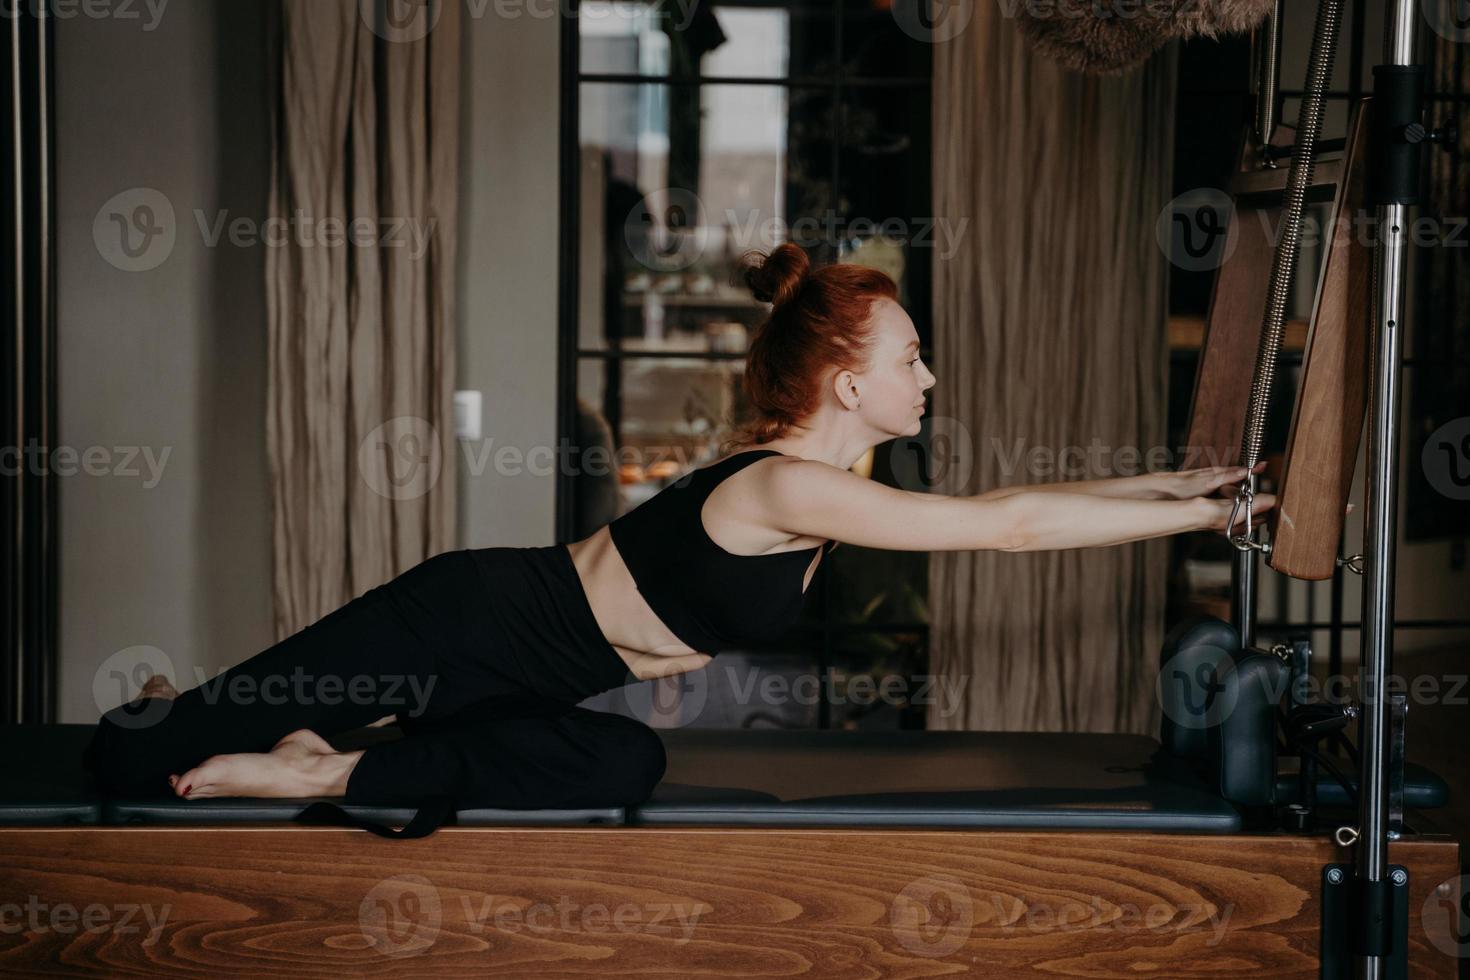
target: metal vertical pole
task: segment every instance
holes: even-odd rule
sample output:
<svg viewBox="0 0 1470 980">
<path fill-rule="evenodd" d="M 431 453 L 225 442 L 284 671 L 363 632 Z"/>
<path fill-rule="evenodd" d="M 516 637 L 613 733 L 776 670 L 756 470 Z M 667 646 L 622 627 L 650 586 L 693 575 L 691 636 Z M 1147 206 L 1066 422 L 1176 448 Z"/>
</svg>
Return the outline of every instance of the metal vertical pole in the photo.
<svg viewBox="0 0 1470 980">
<path fill-rule="evenodd" d="M 1374 129 L 1377 187 L 1373 194 L 1377 221 L 1372 304 L 1376 336 L 1371 376 L 1372 405 L 1369 414 L 1365 565 L 1362 598 L 1363 613 L 1360 676 L 1364 700 L 1360 723 L 1361 805 L 1356 871 L 1364 904 L 1359 922 L 1368 932 L 1358 974 L 1368 980 L 1382 978 L 1386 964 L 1382 896 L 1388 874 L 1388 817 L 1389 704 L 1385 694 L 1392 657 L 1401 361 L 1407 242 L 1406 211 L 1415 194 L 1405 191 L 1406 176 L 1418 177 L 1416 164 L 1406 168 L 1402 159 L 1395 179 L 1385 162 L 1396 154 L 1395 144 L 1406 144 L 1395 115 Z M 1416 4 L 1410 0 L 1390 0 L 1386 14 L 1384 60 L 1386 66 L 1411 66 L 1414 53 Z M 1381 99 L 1379 90 L 1403 84 L 1417 85 L 1417 74 L 1375 71 L 1375 113 L 1393 114 L 1393 98 Z M 1403 96 L 1401 86 L 1390 94 Z"/>
<path fill-rule="evenodd" d="M 1232 610 L 1232 623 L 1239 633 L 1242 649 L 1247 649 L 1255 645 L 1257 620 L 1255 587 L 1256 573 L 1256 552 L 1250 548 L 1236 551 L 1233 569 Z M 1255 482 L 1253 473 L 1248 479 L 1253 491 Z"/>
<path fill-rule="evenodd" d="M 29 446 L 52 447 L 55 439 L 56 402 L 52 72 L 51 15 L 46 4 L 11 4 L 0 31 L 0 71 L 5 75 L 7 150 L 0 159 L 0 296 L 4 296 L 0 348 L 0 423 L 4 443 L 23 455 Z M 57 480 L 49 470 L 40 473 L 18 456 L 10 472 L 0 475 L 0 561 L 5 565 L 0 607 L 0 721 L 49 721 L 55 709 L 56 635 Z"/>
</svg>

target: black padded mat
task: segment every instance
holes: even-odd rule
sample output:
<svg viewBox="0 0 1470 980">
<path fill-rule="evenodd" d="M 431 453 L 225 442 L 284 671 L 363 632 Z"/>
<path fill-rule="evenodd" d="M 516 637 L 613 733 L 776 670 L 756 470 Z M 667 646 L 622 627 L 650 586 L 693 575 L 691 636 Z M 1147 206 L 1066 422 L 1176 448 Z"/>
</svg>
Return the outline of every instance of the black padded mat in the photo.
<svg viewBox="0 0 1470 980">
<path fill-rule="evenodd" d="M 251 823 L 290 823 L 314 801 L 334 802 L 354 816 L 380 824 L 403 825 L 410 821 L 417 810 L 407 806 L 342 805 L 341 800 L 321 797 L 290 799 L 230 798 L 185 800 L 173 796 L 154 799 L 108 799 L 103 802 L 102 821 L 107 824 L 164 826 Z M 539 825 L 605 825 L 626 823 L 625 807 L 562 809 L 512 809 L 481 807 L 467 807 L 454 811 L 454 826 Z M 404 732 L 394 724 L 380 727 L 358 729 L 326 737 L 337 751 L 355 750 L 402 737 Z"/>
<path fill-rule="evenodd" d="M 0 726 L 0 757 L 4 767 L 0 782 L 0 825 L 32 825 L 97 824 L 101 818 L 101 800 L 92 777 L 81 765 L 81 758 L 96 726 L 88 724 L 14 724 Z"/>
<path fill-rule="evenodd" d="M 0 725 L 0 756 L 6 764 L 0 783 L 0 826 L 83 824 L 142 825 L 198 825 L 252 823 L 288 823 L 318 798 L 298 799 L 226 798 L 190 801 L 167 795 L 146 799 L 103 797 L 81 761 L 96 724 Z M 562 809 L 510 809 L 467 807 L 455 812 L 454 823 L 463 826 L 523 825 L 602 825 L 626 823 L 625 807 Z M 360 748 L 403 735 L 397 727 L 354 730 L 327 739 L 338 749 Z M 343 808 L 367 820 L 387 824 L 406 824 L 416 811 L 408 806 L 354 806 Z"/>
<path fill-rule="evenodd" d="M 291 823 L 306 807 L 320 799 L 337 804 L 354 816 L 380 824 L 405 825 L 411 820 L 417 810 L 409 807 L 342 805 L 340 799 L 317 798 L 279 799 L 224 798 L 201 800 L 164 799 L 151 800 L 106 800 L 102 806 L 102 822 L 113 825 L 191 826 L 251 823 Z M 577 809 L 506 809 L 469 807 L 455 811 L 453 824 L 458 826 L 575 825 L 613 825 L 626 823 L 626 811 L 620 807 Z"/>
<path fill-rule="evenodd" d="M 1040 829 L 1138 829 L 1161 831 L 1227 833 L 1240 829 L 1240 814 L 1215 794 L 1184 764 L 1163 752 L 1157 741 L 1140 735 L 918 731 L 887 732 L 661 729 L 670 762 L 664 780 L 650 801 L 630 811 L 632 824 L 690 824 L 879 827 L 899 826 Z"/>
</svg>

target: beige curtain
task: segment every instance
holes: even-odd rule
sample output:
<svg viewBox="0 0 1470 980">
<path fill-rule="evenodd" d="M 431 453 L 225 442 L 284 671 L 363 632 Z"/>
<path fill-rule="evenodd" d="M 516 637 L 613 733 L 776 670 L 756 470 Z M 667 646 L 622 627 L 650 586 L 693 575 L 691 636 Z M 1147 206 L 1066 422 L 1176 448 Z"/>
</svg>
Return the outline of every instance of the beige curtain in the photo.
<svg viewBox="0 0 1470 980">
<path fill-rule="evenodd" d="M 1024 461 L 1007 474 L 1016 446 L 1056 453 L 1059 464 L 1065 448 L 1165 446 L 1167 263 L 1155 239 L 1155 221 L 1170 197 L 1176 52 L 1172 45 L 1143 68 L 1120 78 L 1098 79 L 1065 72 L 1033 54 L 998 5 L 981 3 L 968 29 L 934 50 L 935 213 L 968 229 L 953 257 L 936 259 L 934 280 L 935 420 L 952 419 L 970 433 L 975 463 L 967 479 L 957 467 L 937 491 L 966 496 L 999 486 L 1124 475 L 1099 471 L 1069 476 L 1032 473 Z M 1158 726 L 1153 685 L 1163 625 L 1167 539 L 1113 548 L 1030 553 L 936 552 L 930 558 L 933 671 L 963 692 L 959 705 L 934 703 L 928 726 L 940 729 L 1152 732 Z"/>
<path fill-rule="evenodd" d="M 453 291 L 459 112 L 460 4 L 432 2 L 416 9 L 431 21 L 385 22 L 360 0 L 278 0 L 272 9 L 274 133 L 269 215 L 278 240 L 267 255 L 268 345 L 267 447 L 274 502 L 273 518 L 275 627 L 278 638 L 294 633 L 363 592 L 453 545 L 455 505 L 452 408 L 454 370 Z"/>
</svg>

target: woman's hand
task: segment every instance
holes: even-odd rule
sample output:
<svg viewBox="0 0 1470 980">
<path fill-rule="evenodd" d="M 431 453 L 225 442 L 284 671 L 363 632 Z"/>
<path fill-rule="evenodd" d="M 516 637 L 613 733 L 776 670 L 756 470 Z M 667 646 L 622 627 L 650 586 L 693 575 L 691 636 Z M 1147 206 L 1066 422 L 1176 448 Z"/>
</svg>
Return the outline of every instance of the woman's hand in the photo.
<svg viewBox="0 0 1470 980">
<path fill-rule="evenodd" d="M 1181 500 L 1213 494 L 1217 490 L 1227 485 L 1234 486 L 1244 481 L 1248 472 L 1245 466 L 1229 467 L 1209 467 L 1157 474 L 1166 499 Z M 1255 473 L 1259 475 L 1266 465 L 1264 460 L 1256 464 Z"/>
<path fill-rule="evenodd" d="M 1214 498 L 1202 497 L 1199 502 L 1206 507 L 1204 522 L 1200 529 L 1225 533 L 1232 513 L 1237 508 L 1234 498 Z M 1273 509 L 1276 502 L 1276 495 L 1268 493 L 1256 493 L 1252 499 L 1251 514 L 1251 524 L 1253 528 L 1261 523 L 1257 518 Z M 1243 506 L 1236 514 L 1236 519 L 1233 527 L 1228 528 L 1230 534 L 1244 531 L 1246 515 Z"/>
</svg>

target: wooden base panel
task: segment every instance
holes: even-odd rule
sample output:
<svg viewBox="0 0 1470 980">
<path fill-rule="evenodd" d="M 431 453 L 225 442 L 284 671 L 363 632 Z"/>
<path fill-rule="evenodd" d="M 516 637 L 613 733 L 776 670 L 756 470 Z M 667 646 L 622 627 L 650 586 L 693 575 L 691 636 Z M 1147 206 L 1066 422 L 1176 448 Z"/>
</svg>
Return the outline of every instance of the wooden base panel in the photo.
<svg viewBox="0 0 1470 980">
<path fill-rule="evenodd" d="M 1152 835 L 1138 833 L 718 828 L 445 828 L 425 840 L 391 841 L 348 829 L 272 827 L 136 828 L 0 828 L 0 974 L 7 977 L 232 975 L 339 978 L 343 976 L 877 978 L 965 976 L 1132 978 L 1167 977 L 1316 978 L 1321 868 L 1349 856 L 1325 837 Z M 1458 844 L 1446 838 L 1396 841 L 1390 860 L 1411 867 L 1410 976 L 1453 978 L 1457 962 L 1426 934 L 1425 902 L 1459 872 Z"/>
</svg>

